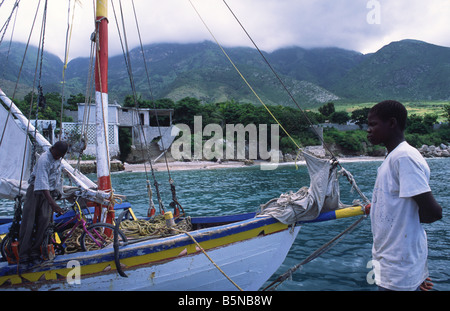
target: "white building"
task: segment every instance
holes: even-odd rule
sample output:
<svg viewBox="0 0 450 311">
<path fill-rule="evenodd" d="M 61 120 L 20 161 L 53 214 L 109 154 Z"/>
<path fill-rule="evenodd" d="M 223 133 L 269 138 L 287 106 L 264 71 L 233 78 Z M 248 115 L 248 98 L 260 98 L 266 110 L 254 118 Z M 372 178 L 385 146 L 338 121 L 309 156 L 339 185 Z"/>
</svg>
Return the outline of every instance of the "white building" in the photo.
<svg viewBox="0 0 450 311">
<path fill-rule="evenodd" d="M 57 124 L 56 120 L 38 120 L 37 125 L 36 124 L 36 120 L 30 120 L 30 124 L 37 128 L 37 129 L 49 142 L 49 143 L 53 145 L 56 141 L 55 133 L 56 125 Z"/>
<path fill-rule="evenodd" d="M 108 106 L 108 144 L 111 157 L 119 155 L 120 151 L 119 144 L 119 128 L 130 128 L 132 135 L 132 145 L 150 145 L 156 138 L 161 151 L 163 151 L 162 144 L 167 151 L 175 137 L 171 137 L 172 127 L 172 121 L 173 109 L 159 109 L 137 108 L 122 107 L 116 102 Z M 63 122 L 62 127 L 62 135 L 63 140 L 78 140 L 82 132 L 87 134 L 87 147 L 83 154 L 96 156 L 95 106 L 94 104 L 88 105 L 79 102 L 77 118 L 76 122 Z M 160 127 L 157 126 L 156 115 L 158 119 Z M 174 131 L 175 136 L 178 132 Z M 164 144 L 160 143 L 164 140 Z"/>
</svg>

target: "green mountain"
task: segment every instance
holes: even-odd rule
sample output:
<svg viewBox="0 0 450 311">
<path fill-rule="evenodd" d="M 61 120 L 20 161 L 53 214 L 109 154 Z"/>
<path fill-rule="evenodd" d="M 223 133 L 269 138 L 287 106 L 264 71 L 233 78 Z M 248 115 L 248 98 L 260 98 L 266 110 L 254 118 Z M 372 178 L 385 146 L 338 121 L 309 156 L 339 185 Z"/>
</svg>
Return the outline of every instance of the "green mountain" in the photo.
<svg viewBox="0 0 450 311">
<path fill-rule="evenodd" d="M 341 99 L 353 101 L 375 101 L 388 98 L 403 100 L 445 100 L 450 98 L 450 48 L 438 46 L 418 41 L 404 40 L 389 44 L 375 53 L 364 55 L 358 52 L 335 48 L 304 49 L 299 47 L 291 47 L 264 54 L 300 105 L 304 107 L 314 107 L 330 101 Z M 205 102 L 217 102 L 231 100 L 260 104 L 258 100 L 214 42 L 205 41 L 200 43 L 184 44 L 163 43 L 144 46 L 144 54 L 148 67 L 151 86 L 150 90 L 140 48 L 136 48 L 130 51 L 131 65 L 137 92 L 144 98 L 170 98 L 176 101 L 188 96 L 199 98 Z M 257 51 L 251 48 L 235 47 L 225 49 L 238 68 L 262 100 L 268 104 L 294 105 L 292 101 Z M 0 47 L 0 86 L 8 95 L 13 93 L 25 45 L 13 42 L 10 54 L 8 44 L 3 43 Z M 110 56 L 109 67 L 109 95 L 111 100 L 123 101 L 124 96 L 131 93 L 130 81 L 124 62 L 124 55 Z M 88 74 L 89 58 L 76 58 L 68 64 L 66 75 L 65 94 L 84 93 Z M 62 63 L 60 59 L 49 53 L 44 53 L 42 84 L 45 92 L 61 92 Z M 30 47 L 23 67 L 16 98 L 21 98 L 30 90 L 33 83 L 36 65 L 37 48 Z"/>
<path fill-rule="evenodd" d="M 365 56 L 358 52 L 335 48 L 323 48 L 305 49 L 298 47 L 291 47 L 277 50 L 269 55 L 270 60 L 279 72 L 301 81 L 309 81 L 327 89 L 331 89 L 335 83 L 341 79 L 353 68 L 359 64 L 363 60 Z"/>
<path fill-rule="evenodd" d="M 25 44 L 16 42 L 8 43 L 3 42 L 0 46 L 0 87 L 8 96 L 12 97 L 15 91 L 15 98 L 22 98 L 32 90 L 33 82 L 37 87 L 40 78 L 44 92 L 56 91 L 61 92 L 60 82 L 62 75 L 63 62 L 57 56 L 50 53 L 43 52 L 42 71 L 40 71 L 40 55 L 38 55 L 38 48 L 30 45 L 27 49 L 26 57 L 23 61 L 23 56 L 26 48 Z M 18 78 L 20 72 L 20 78 Z"/>
<path fill-rule="evenodd" d="M 338 81 L 329 88 L 344 98 L 374 101 L 386 99 L 409 100 L 448 100 L 450 96 L 450 48 L 438 46 L 415 40 L 405 40 L 397 42 L 393 42 L 371 55 L 367 55 L 363 61 L 350 70 L 344 78 Z"/>
<path fill-rule="evenodd" d="M 145 46 L 144 53 L 149 69 L 152 93 L 155 98 L 161 98 L 165 97 L 178 100 L 188 96 L 198 98 L 206 102 L 217 102 L 231 100 L 260 104 L 257 98 L 245 83 L 216 44 L 206 41 L 201 43 L 189 44 L 156 44 Z M 226 49 L 227 53 L 256 92 L 266 104 L 294 105 L 290 99 L 255 49 L 239 47 Z M 312 82 L 299 80 L 289 75 L 282 75 L 283 80 L 300 103 L 309 104 L 321 103 L 337 99 L 337 96 Z M 110 74 L 110 95 L 120 98 L 129 93 L 130 84 L 126 69 L 123 65 L 123 56 L 110 58 Z M 136 89 L 144 98 L 149 98 L 150 94 L 145 70 L 140 49 L 135 49 L 130 52 L 130 56 Z"/>
</svg>

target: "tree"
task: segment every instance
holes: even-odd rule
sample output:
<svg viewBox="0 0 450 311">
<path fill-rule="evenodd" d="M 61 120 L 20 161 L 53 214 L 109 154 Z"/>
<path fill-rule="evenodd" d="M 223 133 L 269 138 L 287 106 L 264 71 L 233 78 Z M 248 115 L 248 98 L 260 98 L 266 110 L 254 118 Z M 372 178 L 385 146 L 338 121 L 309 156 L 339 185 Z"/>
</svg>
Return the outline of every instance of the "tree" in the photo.
<svg viewBox="0 0 450 311">
<path fill-rule="evenodd" d="M 136 100 L 135 97 L 133 95 L 129 94 L 130 95 L 126 95 L 124 101 L 123 106 L 126 107 L 134 107 L 143 108 L 147 108 L 140 94 L 138 94 Z"/>
<path fill-rule="evenodd" d="M 450 123 L 450 104 L 447 104 L 443 107 L 444 111 L 444 117 L 448 118 L 447 119 L 447 122 Z"/>
<path fill-rule="evenodd" d="M 153 108 L 156 107 L 156 109 L 169 109 L 174 108 L 175 104 L 173 100 L 166 98 L 161 99 L 155 100 L 155 103 L 151 102 L 149 108 Z"/>
<path fill-rule="evenodd" d="M 176 103 L 175 107 L 174 116 L 174 123 L 179 123 L 188 125 L 192 130 L 194 126 L 194 116 L 198 116 L 202 115 L 202 105 L 200 101 L 195 98 L 187 97 L 182 99 Z"/>
<path fill-rule="evenodd" d="M 423 122 L 423 118 L 422 117 L 415 114 L 413 114 L 407 118 L 406 130 L 408 133 L 427 134 L 432 130 Z"/>
<path fill-rule="evenodd" d="M 81 93 L 76 94 L 78 95 L 71 94 L 67 100 L 67 109 L 71 111 L 77 111 L 78 109 L 78 103 L 85 103 L 85 96 Z"/>
<path fill-rule="evenodd" d="M 327 117 L 331 116 L 335 111 L 335 107 L 333 102 L 327 102 L 329 103 L 325 104 L 318 109 L 320 113 Z"/>
<path fill-rule="evenodd" d="M 333 113 L 332 113 L 330 117 L 331 122 L 341 124 L 346 124 L 346 122 L 350 120 L 350 118 L 347 112 L 343 111 L 338 111 Z"/>
<path fill-rule="evenodd" d="M 351 120 L 355 121 L 356 124 L 361 126 L 363 124 L 367 124 L 368 112 L 369 114 L 370 108 L 366 107 L 365 108 L 357 109 L 353 110 L 351 114 Z"/>
<path fill-rule="evenodd" d="M 45 94 L 44 99 L 45 105 L 39 107 L 38 112 L 38 119 L 43 120 L 56 120 L 58 128 L 60 126 L 61 116 L 61 106 L 62 102 L 61 95 L 55 92 L 50 92 Z M 23 98 L 25 99 L 18 104 L 18 108 L 25 113 L 25 115 L 31 119 L 36 119 L 36 113 L 37 97 L 39 96 L 34 93 L 30 92 Z M 73 118 L 63 116 L 63 122 L 71 122 Z M 30 103 L 32 98 L 31 115 L 29 115 L 30 109 Z"/>
<path fill-rule="evenodd" d="M 428 128 L 432 129 L 434 124 L 438 123 L 437 122 L 438 115 L 434 114 L 425 114 L 423 118 L 423 122 Z"/>
</svg>

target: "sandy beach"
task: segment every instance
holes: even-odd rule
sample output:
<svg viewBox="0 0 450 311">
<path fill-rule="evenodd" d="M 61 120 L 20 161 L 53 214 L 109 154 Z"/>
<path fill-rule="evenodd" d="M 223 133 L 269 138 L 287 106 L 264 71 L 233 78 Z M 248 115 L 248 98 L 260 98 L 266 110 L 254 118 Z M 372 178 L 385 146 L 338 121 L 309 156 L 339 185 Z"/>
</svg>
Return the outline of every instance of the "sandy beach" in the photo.
<svg viewBox="0 0 450 311">
<path fill-rule="evenodd" d="M 254 161 L 251 165 L 240 161 L 225 161 L 221 162 L 205 161 L 196 161 L 186 162 L 178 161 L 168 162 L 169 169 L 174 171 L 179 170 L 206 170 L 215 169 L 234 168 L 254 166 L 259 166 L 263 165 L 267 169 L 274 169 L 278 166 L 295 165 L 305 165 L 305 160 L 294 162 L 288 162 L 272 163 L 264 161 Z M 373 161 L 382 161 L 385 157 L 377 157 L 360 156 L 356 157 L 346 157 L 338 158 L 340 163 Z M 144 172 L 145 169 L 150 170 L 150 166 L 148 163 L 144 164 L 134 164 L 124 163 L 124 172 Z M 164 162 L 159 162 L 153 165 L 153 169 L 156 171 L 163 171 L 167 170 L 166 163 Z"/>
</svg>

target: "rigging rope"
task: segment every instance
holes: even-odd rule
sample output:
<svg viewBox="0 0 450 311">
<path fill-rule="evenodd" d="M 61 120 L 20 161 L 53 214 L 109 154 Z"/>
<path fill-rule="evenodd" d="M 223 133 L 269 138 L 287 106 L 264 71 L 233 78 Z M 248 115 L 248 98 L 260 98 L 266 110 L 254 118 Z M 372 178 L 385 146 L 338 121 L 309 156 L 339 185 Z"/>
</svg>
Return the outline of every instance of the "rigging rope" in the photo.
<svg viewBox="0 0 450 311">
<path fill-rule="evenodd" d="M 43 59 L 44 51 L 45 35 L 46 27 L 47 7 L 48 1 L 46 0 L 44 5 L 44 9 L 41 28 L 38 52 L 36 62 L 36 71 L 39 63 L 39 73 L 38 84 L 37 89 L 38 89 L 36 109 L 35 116 L 35 120 L 34 137 L 36 137 L 38 124 L 39 114 L 39 108 L 45 109 L 46 102 L 45 97 L 43 94 L 43 90 L 41 82 L 42 80 L 42 72 L 44 57 Z M 34 167 L 35 162 L 36 158 L 36 144 L 34 141 L 33 145 L 33 149 L 31 167 Z"/>
<path fill-rule="evenodd" d="M 67 26 L 65 44 L 65 55 L 62 76 L 62 91 L 61 100 L 60 121 L 60 126 L 62 129 L 63 115 L 63 111 L 65 84 L 65 73 L 67 68 L 69 52 L 70 45 L 72 33 L 74 17 L 75 15 L 75 3 L 74 1 L 72 12 L 72 23 L 71 25 L 69 21 L 70 19 L 70 3 L 71 1 L 69 0 L 68 5 L 67 22 Z M 61 134 L 59 140 L 61 140 L 62 136 Z"/>
<path fill-rule="evenodd" d="M 191 238 L 191 239 L 201 251 L 220 272 L 240 291 L 243 291 L 243 289 L 236 284 L 217 264 L 214 261 L 206 252 L 204 249 L 189 232 L 182 230 L 174 229 L 174 230 L 185 234 Z"/>
<path fill-rule="evenodd" d="M 0 46 L 6 33 L 6 31 L 10 22 L 11 18 L 19 4 L 20 0 L 16 0 L 16 1 L 10 14 L 6 21 L 0 30 L 1 33 L 3 30 L 3 33 L 0 39 Z M 17 10 L 16 13 L 17 15 Z"/>
<path fill-rule="evenodd" d="M 149 76 L 149 73 L 142 42 L 139 25 L 133 0 L 132 5 L 138 35 L 140 43 L 141 52 L 144 64 L 150 97 L 154 107 L 158 131 L 161 138 L 161 143 L 170 185 L 172 196 L 172 202 L 170 205 L 175 209 L 175 217 L 179 217 L 179 210 L 182 209 L 182 215 L 185 215 L 184 209 L 179 202 L 176 195 L 176 190 L 174 182 L 171 176 L 167 157 L 160 125 L 157 111 Z M 117 17 L 114 2 L 111 0 L 114 15 L 119 36 L 128 73 L 133 94 L 133 98 L 136 108 L 139 109 L 138 99 L 133 76 L 133 72 L 131 66 L 131 62 L 126 31 L 121 0 L 119 3 L 122 25 L 123 41 Z M 151 159 L 149 157 L 149 162 L 160 209 L 160 213 L 164 213 L 164 208 L 159 189 L 159 185 L 156 179 Z M 154 207 L 152 199 L 152 192 L 150 186 L 146 164 L 144 161 L 144 166 L 147 179 L 147 185 L 150 204 L 149 211 L 150 216 L 154 211 Z M 148 146 L 145 133 L 142 122 L 138 128 L 142 134 L 144 143 L 143 145 L 141 139 L 141 146 L 149 147 Z M 142 154 L 145 148 L 141 148 Z"/>
<path fill-rule="evenodd" d="M 288 94 L 291 99 L 302 113 L 312 129 L 330 154 L 332 162 L 342 168 L 342 174 L 346 176 L 348 180 L 357 191 L 366 203 L 369 204 L 370 202 L 364 194 L 358 188 L 352 175 L 343 168 L 334 154 L 325 142 L 323 138 L 319 135 L 314 127 L 312 122 L 304 111 L 297 102 L 292 94 L 269 62 L 245 28 L 233 11 L 227 3 L 226 0 L 223 0 L 224 3 L 255 47 L 265 62 Z M 191 0 L 189 0 L 191 5 L 206 28 L 216 43 L 243 80 L 260 102 L 291 140 L 296 145 L 299 150 L 301 150 L 300 146 L 296 142 L 280 123 L 254 90 L 218 41 L 194 5 Z"/>
<path fill-rule="evenodd" d="M 140 32 L 140 28 L 138 22 L 137 16 L 134 4 L 134 0 L 132 0 L 132 5 L 136 26 L 137 32 L 140 44 L 140 47 L 146 74 L 147 81 L 149 89 L 150 97 L 153 104 L 153 108 L 155 109 L 155 113 L 157 125 L 160 137 L 161 136 L 162 137 L 158 115 L 156 108 L 156 103 L 154 99 L 153 90 L 151 85 L 147 63 L 144 50 L 141 36 Z M 169 176 L 169 180 L 172 179 L 170 174 L 170 170 L 168 164 L 166 153 L 164 152 L 165 162 L 166 164 L 167 171 Z M 166 150 L 164 144 L 163 140 L 161 140 L 162 147 L 164 151 Z"/>
<path fill-rule="evenodd" d="M 331 155 L 332 160 L 338 162 L 336 158 L 333 153 L 327 145 L 322 137 L 318 133 L 314 127 L 312 122 L 304 111 L 299 105 L 292 94 L 287 87 L 270 63 L 261 51 L 255 42 L 245 28 L 233 11 L 227 3 L 226 0 L 222 0 L 243 30 L 255 47 L 261 56 L 272 72 L 278 80 L 291 99 L 302 113 L 303 115 L 310 125 L 310 126 L 321 141 L 323 145 Z"/>
<path fill-rule="evenodd" d="M 82 123 L 79 140 L 78 144 L 82 147 L 78 150 L 77 163 L 75 169 L 76 170 L 80 171 L 81 159 L 84 151 L 87 146 L 88 140 L 89 121 L 90 115 L 90 109 L 91 107 L 94 82 L 94 65 L 95 43 L 95 31 L 91 36 L 90 60 L 88 70 L 88 75 L 86 83 L 86 88 L 84 102 L 83 120 Z M 94 11 L 95 14 L 95 8 Z"/>
<path fill-rule="evenodd" d="M 22 60 L 17 79 L 15 85 L 14 91 L 11 100 L 11 104 L 8 110 L 8 115 L 5 122 L 0 141 L 0 146 L 1 146 L 5 132 L 9 117 L 11 113 L 11 109 L 12 103 L 14 100 L 17 89 L 24 64 L 32 33 L 33 33 L 34 28 L 37 17 L 37 14 L 40 6 L 41 0 L 39 0 L 35 13 L 33 21 L 28 38 L 25 48 L 24 54 L 22 58 Z M 34 87 L 35 79 L 33 82 L 33 91 L 34 93 Z M 31 115 L 31 106 L 30 109 L 30 114 L 28 115 Z M 33 98 L 33 93 L 32 94 L 31 98 L 32 96 Z M 27 127 L 27 131 L 28 133 L 28 129 Z"/>
<path fill-rule="evenodd" d="M 164 144 L 164 140 L 162 139 L 162 135 L 156 105 L 154 98 L 153 91 L 150 80 L 148 68 L 140 32 L 140 29 L 134 4 L 134 0 L 132 0 L 132 6 L 140 45 L 141 52 L 145 69 L 148 86 L 151 100 L 153 103 L 153 107 L 155 114 L 159 135 L 161 138 L 161 144 L 165 161 L 167 171 L 169 179 L 169 183 L 171 188 L 172 198 L 172 203 L 169 205 L 174 208 L 175 212 L 175 218 L 179 217 L 179 208 L 182 212 L 181 216 L 185 215 L 184 209 L 179 202 L 176 195 L 176 189 L 174 181 L 171 176 L 170 170 L 166 153 L 166 148 Z"/>
<path fill-rule="evenodd" d="M 295 99 L 284 83 L 249 34 L 240 21 L 229 6 L 225 0 L 223 1 L 255 47 L 264 60 L 290 97 L 309 123 L 311 127 L 322 142 L 323 146 L 327 149 L 331 156 L 331 159 L 335 165 L 339 165 L 342 169 L 340 173 L 346 176 L 348 180 L 352 185 L 352 188 L 356 190 L 368 205 L 370 202 L 357 185 L 352 175 L 341 166 L 334 154 L 327 145 L 322 137 L 318 134 L 311 121 Z M 354 230 L 361 221 L 367 217 L 367 214 L 359 219 L 343 232 L 324 245 L 299 264 L 290 269 L 264 289 L 265 290 L 270 288 L 274 289 L 290 276 L 303 265 L 311 261 L 327 251 L 336 244 L 347 234 Z M 263 102 L 245 78 L 220 44 L 194 5 L 191 0 L 188 0 L 204 25 L 213 38 L 216 43 L 230 62 L 253 93 L 283 130 L 299 149 L 301 149 L 295 141 L 278 121 L 267 106 Z"/>
<path fill-rule="evenodd" d="M 218 41 L 198 11 L 194 5 L 191 0 L 189 0 L 190 3 L 196 13 L 218 46 L 234 68 L 238 73 L 245 83 L 256 97 L 260 103 L 261 103 L 276 122 L 290 139 L 297 147 L 298 149 L 302 149 L 281 124 L 268 107 L 262 100 L 244 76 L 230 57 L 226 52 L 222 46 Z"/>
<path fill-rule="evenodd" d="M 25 169 L 25 163 L 27 148 L 27 142 L 28 136 L 24 134 L 25 138 L 24 152 L 22 160 L 21 177 L 20 175 L 18 195 L 15 198 L 14 214 L 13 225 L 11 226 L 8 234 L 11 242 L 15 241 L 18 237 L 20 225 L 19 224 L 22 214 L 22 197 L 21 193 L 22 185 L 22 181 Z M 34 89 L 39 61 L 40 58 L 39 88 L 39 94 L 36 113 L 36 124 L 35 130 L 36 132 L 38 116 L 37 112 L 39 108 L 39 100 L 42 101 L 42 88 L 40 84 L 42 73 L 43 53 L 44 43 L 43 36 L 45 35 L 45 31 L 47 8 L 47 0 L 45 4 L 44 12 L 41 29 L 41 33 L 38 52 L 36 60 L 36 64 L 33 83 L 33 89 L 31 93 L 30 105 L 29 109 L 28 120 L 30 120 L 32 110 Z M 13 101 L 20 77 L 30 40 L 33 30 L 40 4 L 39 0 L 28 40 L 22 61 L 12 100 L 8 110 L 8 115 L 5 122 L 2 135 L 0 142 L 0 147 L 3 139 L 8 121 L 11 114 L 11 108 L 13 104 Z M 29 131 L 30 121 L 28 121 L 26 131 L 27 134 Z"/>
<path fill-rule="evenodd" d="M 320 256 L 326 252 L 338 243 L 340 242 L 340 240 L 355 229 L 359 223 L 367 217 L 367 215 L 363 215 L 345 230 L 336 236 L 331 240 L 323 245 L 315 251 L 304 260 L 298 264 L 292 267 L 263 289 L 261 290 L 265 291 L 269 290 L 272 291 L 276 289 L 280 285 L 287 279 L 292 276 L 292 274 L 304 265 L 310 262 Z"/>
<path fill-rule="evenodd" d="M 124 19 L 121 1 L 119 2 L 120 6 L 120 10 L 122 22 L 123 36 L 123 41 L 114 4 L 115 3 L 111 0 L 111 2 L 121 45 L 125 63 L 127 70 L 133 95 L 134 103 L 138 113 L 139 106 L 137 98 L 137 93 L 135 87 L 133 75 L 132 71 L 127 39 Z M 154 213 L 154 206 L 152 196 L 151 186 L 150 185 L 146 161 L 144 161 L 144 171 L 145 169 L 147 191 L 149 198 L 149 211 L 148 213 L 150 217 Z M 154 172 L 153 166 L 150 158 L 149 161 L 150 166 L 158 201 L 160 214 L 164 212 L 164 207 L 160 193 L 159 189 L 159 185 L 156 179 Z M 149 158 L 149 155 L 145 156 L 144 153 L 144 146 L 147 147 L 147 141 L 145 133 L 143 128 L 143 124 L 139 122 L 138 129 L 140 134 L 139 139 L 141 143 L 141 150 L 143 159 Z M 145 143 L 142 143 L 141 137 L 142 137 Z M 123 46 L 125 41 L 125 47 Z"/>
<path fill-rule="evenodd" d="M 5 69 L 8 62 L 11 50 L 12 42 L 14 35 L 18 12 L 19 11 L 18 8 L 15 12 L 14 20 L 9 43 L 6 59 L 4 63 L 3 64 L 3 78 L 5 78 L 6 69 L 5 71 Z M 3 36 L 2 39 L 0 41 L 0 46 L 3 39 Z M 17 1 L 17 5 L 18 7 L 18 3 Z M 6 33 L 6 29 L 5 27 L 5 31 Z M 8 23 L 9 25 L 9 22 Z"/>
<path fill-rule="evenodd" d="M 26 131 L 26 133 L 29 133 L 30 122 L 31 118 L 33 101 L 34 93 L 34 89 L 36 81 L 37 72 L 39 56 L 39 53 L 44 53 L 40 51 L 43 49 L 43 44 L 41 48 L 42 34 L 42 28 L 41 31 L 41 35 L 40 39 L 38 52 L 36 60 L 36 64 L 33 82 L 33 88 L 31 94 L 29 109 L 28 117 L 28 121 Z M 34 29 L 34 25 L 36 20 L 38 11 L 40 6 L 40 0 L 39 2 L 36 11 L 32 26 L 22 61 L 21 70 L 20 68 L 19 74 L 11 102 L 11 106 L 9 108 L 9 112 L 8 117 L 11 112 L 11 108 L 20 77 L 21 72 L 25 59 L 31 35 Z M 24 147 L 24 152 L 23 156 L 22 161 L 21 175 L 19 183 L 19 195 L 22 187 L 22 181 L 25 169 L 25 162 L 28 143 L 27 145 L 27 141 L 28 137 L 25 134 Z M 47 1 L 46 0 L 44 14 L 46 14 Z M 37 121 L 38 117 L 36 112 L 36 128 L 37 126 Z M 30 169 L 32 169 L 34 165 L 30 165 Z M 43 58 L 41 58 L 41 65 L 43 61 Z M 34 153 L 32 156 L 32 161 L 34 158 Z M 34 136 L 36 138 L 36 131 Z M 43 25 L 44 23 L 44 17 L 43 19 Z M 42 65 L 41 68 L 42 71 Z M 33 147 L 34 150 L 34 144 Z"/>
</svg>

